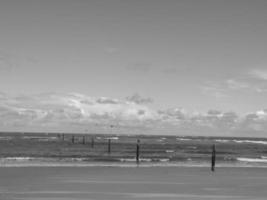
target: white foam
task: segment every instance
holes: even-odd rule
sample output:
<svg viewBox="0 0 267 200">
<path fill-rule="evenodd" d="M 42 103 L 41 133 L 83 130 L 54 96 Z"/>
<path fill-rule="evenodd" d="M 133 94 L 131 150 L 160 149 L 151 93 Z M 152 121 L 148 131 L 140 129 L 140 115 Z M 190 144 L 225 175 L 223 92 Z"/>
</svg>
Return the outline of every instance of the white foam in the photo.
<svg viewBox="0 0 267 200">
<path fill-rule="evenodd" d="M 164 152 L 169 153 L 173 153 L 175 151 L 173 150 L 167 150 Z"/>
<path fill-rule="evenodd" d="M 158 160 L 161 162 L 169 162 L 171 160 L 168 158 L 163 158 Z"/>
<path fill-rule="evenodd" d="M 217 139 L 214 141 L 218 142 L 227 143 L 225 142 L 230 142 L 232 140 L 221 139 Z"/>
<path fill-rule="evenodd" d="M 120 138 L 118 137 L 108 137 L 104 139 L 118 140 Z"/>
<path fill-rule="evenodd" d="M 30 160 L 32 161 L 20 162 L 15 161 L 9 162 L 4 162 L 0 161 L 0 167 L 108 167 L 129 168 L 142 167 L 146 168 L 155 167 L 191 167 L 201 167 L 199 168 L 205 167 L 205 168 L 210 166 L 210 163 L 206 162 L 195 162 L 188 160 L 188 162 L 141 162 L 137 165 L 136 162 L 69 162 L 63 161 L 65 162 L 59 161 L 42 161 Z M 232 167 L 251 168 L 249 167 L 258 168 L 267 168 L 267 165 L 262 163 L 262 165 L 256 164 L 252 162 L 242 162 L 238 163 L 220 163 L 216 164 L 216 167 Z"/>
<path fill-rule="evenodd" d="M 193 139 L 185 138 L 176 138 L 176 140 L 185 141 L 189 141 Z"/>
<path fill-rule="evenodd" d="M 252 140 L 239 140 L 233 139 L 235 140 L 221 139 L 217 139 L 214 141 L 224 143 L 230 142 L 241 143 L 249 143 L 258 144 L 262 144 L 267 145 L 267 141 Z"/>
<path fill-rule="evenodd" d="M 24 136 L 21 138 L 26 139 L 35 139 L 41 141 L 58 140 L 57 139 L 59 138 L 57 137 L 48 137 L 34 136 Z"/>
<path fill-rule="evenodd" d="M 136 158 L 123 158 L 119 159 L 120 161 L 121 162 L 136 162 Z"/>
<path fill-rule="evenodd" d="M 253 140 L 233 140 L 234 142 L 239 143 L 249 143 L 258 144 L 262 144 L 267 145 L 267 141 L 263 141 Z"/>
<path fill-rule="evenodd" d="M 263 163 L 267 163 L 267 159 L 257 158 L 248 158 L 240 157 L 236 159 L 239 161 L 245 162 L 249 162 L 260 163 L 258 162 Z"/>
<path fill-rule="evenodd" d="M 0 140 L 11 140 L 12 138 L 13 137 L 7 136 L 6 137 L 4 136 L 2 137 L 0 137 Z"/>
<path fill-rule="evenodd" d="M 191 149 L 197 149 L 197 147 L 195 146 L 189 146 L 186 148 Z"/>
<path fill-rule="evenodd" d="M 5 161 L 3 160 L 12 161 L 28 161 L 34 159 L 33 157 L 4 157 L 6 158 L 1 158 L 1 162 L 2 160 Z"/>
</svg>

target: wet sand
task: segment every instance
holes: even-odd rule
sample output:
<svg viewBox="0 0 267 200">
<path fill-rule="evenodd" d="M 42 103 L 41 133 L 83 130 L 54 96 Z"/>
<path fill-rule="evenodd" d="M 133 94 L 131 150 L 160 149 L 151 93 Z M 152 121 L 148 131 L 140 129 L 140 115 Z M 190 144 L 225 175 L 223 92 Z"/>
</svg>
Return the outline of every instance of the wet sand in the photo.
<svg viewBox="0 0 267 200">
<path fill-rule="evenodd" d="M 197 167 L 135 167 L 131 168 L 121 167 L 0 167 L 0 199 L 3 200 L 147 200 L 151 199 L 156 200 L 210 200 L 240 199 L 247 200 L 262 200 L 266 199 L 267 193 L 267 168 L 217 168 L 215 173 L 210 172 L 209 168 Z"/>
</svg>

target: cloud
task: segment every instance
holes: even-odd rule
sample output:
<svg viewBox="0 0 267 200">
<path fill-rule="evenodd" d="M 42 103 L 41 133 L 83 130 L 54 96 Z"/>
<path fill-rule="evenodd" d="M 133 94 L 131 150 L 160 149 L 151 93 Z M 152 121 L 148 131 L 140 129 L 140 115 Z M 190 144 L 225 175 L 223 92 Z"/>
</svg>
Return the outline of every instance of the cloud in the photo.
<svg viewBox="0 0 267 200">
<path fill-rule="evenodd" d="M 249 76 L 250 74 L 253 78 L 266 81 L 267 79 L 267 70 L 263 69 L 265 70 L 261 69 L 254 69 L 249 71 Z"/>
<path fill-rule="evenodd" d="M 138 93 L 136 93 L 131 96 L 126 97 L 126 100 L 130 102 L 133 102 L 137 104 L 142 104 L 153 103 L 153 99 L 151 98 L 145 98 L 141 97 Z"/>
<path fill-rule="evenodd" d="M 233 78 L 221 81 L 215 82 L 210 81 L 205 83 L 204 85 L 200 86 L 200 88 L 204 94 L 212 96 L 218 99 L 222 98 L 231 97 L 233 94 L 233 92 L 242 92 L 259 93 L 263 93 L 267 92 L 267 82 L 262 79 L 257 79 L 249 77 L 244 77 L 240 78 Z"/>
<path fill-rule="evenodd" d="M 267 83 L 260 81 L 261 82 L 251 80 L 247 78 L 244 82 L 244 79 L 243 81 L 232 79 L 226 80 L 226 84 L 229 90 L 242 91 L 247 91 L 261 93 L 267 92 Z"/>
<path fill-rule="evenodd" d="M 244 116 L 241 116 L 234 112 L 225 112 L 218 110 L 211 109 L 205 113 L 192 113 L 188 112 L 183 108 L 171 108 L 158 110 L 150 108 L 145 102 L 143 98 L 138 95 L 133 95 L 133 97 L 125 100 L 116 99 L 105 97 L 92 97 L 75 93 L 62 94 L 54 93 L 50 93 L 31 95 L 10 96 L 4 93 L 0 93 L 0 128 L 3 130 L 8 130 L 12 131 L 16 130 L 55 131 L 79 131 L 88 130 L 95 132 L 108 133 L 111 125 L 120 133 L 135 134 L 145 133 L 174 134 L 178 132 L 182 134 L 211 135 L 218 135 L 228 133 L 233 136 L 237 133 L 267 131 L 267 109 L 264 109 L 250 113 Z"/>
<path fill-rule="evenodd" d="M 206 113 L 209 115 L 214 116 L 218 116 L 222 114 L 222 112 L 218 110 L 210 110 Z"/>
<path fill-rule="evenodd" d="M 227 80 L 226 81 L 226 85 L 229 89 L 236 90 L 245 89 L 250 88 L 250 85 L 247 83 L 243 82 L 233 79 L 229 79 Z"/>
<path fill-rule="evenodd" d="M 96 101 L 97 103 L 104 104 L 117 104 L 120 102 L 116 99 L 113 99 L 105 97 L 100 97 L 102 98 L 98 98 Z"/>
<path fill-rule="evenodd" d="M 193 117 L 192 116 L 192 121 L 200 126 L 204 127 L 208 127 L 210 130 L 217 131 L 231 131 L 238 126 L 238 120 L 239 116 L 234 112 L 223 112 L 216 110 L 210 110 L 205 114 L 200 114 Z"/>
<path fill-rule="evenodd" d="M 46 94 L 42 94 L 27 96 L 27 95 L 11 97 L 1 93 L 0 112 L 0 120 L 6 125 L 12 127 L 12 125 L 18 124 L 26 126 L 32 126 L 32 125 L 44 127 L 45 126 L 53 126 L 62 127 L 66 124 L 85 125 L 89 125 L 92 123 L 98 123 L 104 125 L 106 125 L 119 122 L 122 125 L 126 125 L 130 124 L 136 126 L 141 124 L 144 128 L 147 121 L 155 120 L 157 117 L 157 113 L 151 109 L 144 105 L 138 104 L 134 102 L 122 101 L 105 97 L 95 98 L 79 94 L 61 94 L 50 93 Z"/>
<path fill-rule="evenodd" d="M 184 109 L 180 108 L 174 108 L 170 109 L 171 108 L 164 110 L 159 110 L 158 113 L 161 117 L 162 120 L 165 121 L 173 122 L 182 121 L 186 120 L 186 113 Z"/>
<path fill-rule="evenodd" d="M 200 86 L 200 88 L 203 93 L 203 94 L 211 96 L 216 98 L 217 99 L 225 98 L 228 97 L 226 88 L 224 87 L 220 84 L 212 82 L 208 82 L 204 85 Z"/>
<path fill-rule="evenodd" d="M 267 127 L 267 109 L 262 109 L 264 110 L 260 110 L 253 113 L 248 113 L 244 118 L 240 124 L 240 129 L 244 130 L 261 131 L 266 131 Z"/>
</svg>

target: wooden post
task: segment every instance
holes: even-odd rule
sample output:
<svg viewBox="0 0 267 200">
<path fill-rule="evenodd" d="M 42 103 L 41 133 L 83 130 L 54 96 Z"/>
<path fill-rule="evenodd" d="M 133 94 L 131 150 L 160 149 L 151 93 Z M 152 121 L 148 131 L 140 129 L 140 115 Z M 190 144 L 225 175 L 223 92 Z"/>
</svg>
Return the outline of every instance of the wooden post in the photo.
<svg viewBox="0 0 267 200">
<path fill-rule="evenodd" d="M 110 155 L 111 151 L 111 139 L 108 139 L 108 152 Z"/>
<path fill-rule="evenodd" d="M 86 143 L 85 136 L 83 136 L 83 144 L 85 144 Z"/>
<path fill-rule="evenodd" d="M 65 137 L 64 133 L 63 135 L 62 133 L 62 139 L 64 142 Z"/>
<path fill-rule="evenodd" d="M 72 144 L 74 144 L 75 140 L 75 138 L 73 134 L 72 136 Z"/>
<path fill-rule="evenodd" d="M 216 156 L 216 152 L 215 143 L 212 147 L 211 163 L 211 171 L 215 172 L 213 171 L 215 171 L 215 166 Z"/>
<path fill-rule="evenodd" d="M 140 141 L 138 138 L 136 148 L 136 163 L 139 164 L 140 148 Z"/>
<path fill-rule="evenodd" d="M 91 141 L 91 147 L 94 148 L 94 138 L 92 136 Z"/>
</svg>

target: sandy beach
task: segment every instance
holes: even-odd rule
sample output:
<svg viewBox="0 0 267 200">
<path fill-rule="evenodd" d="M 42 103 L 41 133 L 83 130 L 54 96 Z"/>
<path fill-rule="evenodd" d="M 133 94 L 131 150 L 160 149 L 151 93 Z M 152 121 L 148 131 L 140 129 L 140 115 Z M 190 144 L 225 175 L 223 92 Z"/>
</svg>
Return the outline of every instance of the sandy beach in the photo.
<svg viewBox="0 0 267 200">
<path fill-rule="evenodd" d="M 215 173 L 211 173 L 208 168 L 198 167 L 135 167 L 131 168 L 125 167 L 2 167 L 0 170 L 0 200 L 86 200 L 145 200 L 149 199 L 158 200 L 180 200 L 235 199 L 260 200 L 266 199 L 267 193 L 266 189 L 267 185 L 266 168 L 217 168 Z"/>
</svg>

